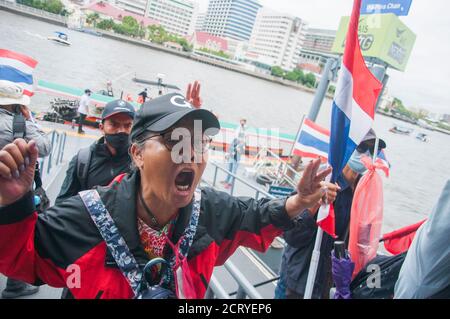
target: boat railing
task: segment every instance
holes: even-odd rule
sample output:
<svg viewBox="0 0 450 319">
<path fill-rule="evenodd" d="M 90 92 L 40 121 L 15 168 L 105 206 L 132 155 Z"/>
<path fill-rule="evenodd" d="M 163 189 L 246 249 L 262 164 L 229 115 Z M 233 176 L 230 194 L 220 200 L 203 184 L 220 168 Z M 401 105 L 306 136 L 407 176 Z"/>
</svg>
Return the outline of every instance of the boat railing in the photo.
<svg viewBox="0 0 450 319">
<path fill-rule="evenodd" d="M 211 186 L 215 188 L 217 180 L 218 172 L 219 170 L 222 171 L 227 174 L 232 175 L 233 179 L 231 184 L 230 195 L 233 195 L 235 189 L 235 185 L 236 181 L 243 184 L 248 187 L 254 191 L 255 191 L 255 199 L 259 199 L 260 195 L 263 195 L 267 197 L 272 199 L 275 198 L 275 197 L 264 190 L 257 187 L 246 181 L 242 178 L 231 172 L 225 168 L 223 167 L 218 163 L 214 161 L 210 163 L 214 166 L 214 175 L 213 180 Z"/>
<path fill-rule="evenodd" d="M 267 149 L 267 154 L 268 154 L 276 159 L 278 163 L 277 172 L 278 172 L 278 176 L 275 182 L 279 185 L 283 183 L 288 183 L 291 187 L 296 188 L 297 183 L 300 179 L 301 178 L 301 174 L 285 161 L 278 156 L 278 155 L 271 151 L 272 150 Z M 288 176 L 292 174 L 292 177 Z"/>
<path fill-rule="evenodd" d="M 52 150 L 48 156 L 43 158 L 39 158 L 39 163 L 41 175 L 41 178 L 51 175 L 52 171 L 57 167 L 63 162 L 66 143 L 67 138 L 67 134 L 64 132 L 60 132 L 53 130 L 46 134 L 49 139 L 50 139 L 51 143 Z"/>
</svg>

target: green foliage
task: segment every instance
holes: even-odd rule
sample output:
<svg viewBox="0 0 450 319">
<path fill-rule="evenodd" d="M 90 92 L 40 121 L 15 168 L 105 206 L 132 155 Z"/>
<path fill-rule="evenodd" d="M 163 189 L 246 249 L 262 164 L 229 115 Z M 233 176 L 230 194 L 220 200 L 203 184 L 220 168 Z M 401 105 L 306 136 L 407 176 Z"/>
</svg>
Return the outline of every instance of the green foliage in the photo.
<svg viewBox="0 0 450 319">
<path fill-rule="evenodd" d="M 114 28 L 115 24 L 113 20 L 111 19 L 104 19 L 106 20 L 102 20 L 97 24 L 97 28 L 104 30 L 110 30 Z"/>
<path fill-rule="evenodd" d="M 206 48 L 200 48 L 199 51 L 214 55 L 227 59 L 230 59 L 230 56 L 221 50 L 222 51 L 218 51 L 210 50 Z"/>
<path fill-rule="evenodd" d="M 100 18 L 98 13 L 91 13 L 87 15 L 86 19 L 86 23 L 95 27 L 97 23 Z"/>
<path fill-rule="evenodd" d="M 277 66 L 273 66 L 271 70 L 271 74 L 276 77 L 283 77 L 285 74 L 285 72 L 281 67 Z"/>
<path fill-rule="evenodd" d="M 328 89 L 328 93 L 334 95 L 336 90 L 336 87 L 334 85 L 330 85 Z"/>
<path fill-rule="evenodd" d="M 288 72 L 284 75 L 284 79 L 296 82 L 301 83 L 304 81 L 304 74 L 302 70 L 300 69 L 294 69 L 293 71 L 289 72 Z"/>
<path fill-rule="evenodd" d="M 56 14 L 65 15 L 67 15 L 67 11 L 64 6 L 62 2 L 59 0 L 16 0 L 17 3 L 32 7 L 39 9 Z"/>
<path fill-rule="evenodd" d="M 310 73 L 309 73 L 305 75 L 304 80 L 302 84 L 310 88 L 314 88 L 316 83 L 316 78 L 314 74 Z"/>
<path fill-rule="evenodd" d="M 166 42 L 174 42 L 180 44 L 183 48 L 183 50 L 187 52 L 191 52 L 192 51 L 192 47 L 185 38 L 169 33 L 161 26 L 159 25 L 151 25 L 147 27 L 148 33 L 148 38 L 151 42 L 159 44 L 163 44 Z"/>
</svg>

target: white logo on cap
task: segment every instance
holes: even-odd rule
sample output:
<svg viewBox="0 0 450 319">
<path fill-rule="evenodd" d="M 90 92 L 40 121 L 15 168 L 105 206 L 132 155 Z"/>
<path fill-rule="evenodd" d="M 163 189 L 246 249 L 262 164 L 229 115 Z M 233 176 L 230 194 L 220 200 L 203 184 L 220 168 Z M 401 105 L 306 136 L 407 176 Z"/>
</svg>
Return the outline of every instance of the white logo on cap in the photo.
<svg viewBox="0 0 450 319">
<path fill-rule="evenodd" d="M 127 108 L 120 107 L 116 107 L 115 106 L 114 111 L 119 111 L 121 110 L 129 112 L 131 111 Z"/>
<path fill-rule="evenodd" d="M 177 96 L 173 96 L 170 101 L 173 105 L 181 107 L 187 107 L 192 108 L 192 105 L 183 98 L 183 96 L 179 95 L 175 95 Z M 181 102 L 177 102 L 177 100 L 179 101 Z"/>
<path fill-rule="evenodd" d="M 122 107 L 125 106 L 125 102 L 122 100 L 121 99 L 118 103 L 118 105 Z"/>
</svg>

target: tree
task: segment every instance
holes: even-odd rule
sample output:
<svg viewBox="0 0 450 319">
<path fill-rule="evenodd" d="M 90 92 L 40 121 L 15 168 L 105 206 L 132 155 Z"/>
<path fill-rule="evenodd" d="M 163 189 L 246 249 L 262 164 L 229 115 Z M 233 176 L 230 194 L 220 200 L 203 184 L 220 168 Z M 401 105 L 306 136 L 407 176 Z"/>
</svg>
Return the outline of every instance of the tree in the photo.
<svg viewBox="0 0 450 319">
<path fill-rule="evenodd" d="M 298 82 L 302 82 L 304 78 L 304 74 L 302 70 L 300 69 L 294 69 L 294 70 L 285 74 L 284 78 L 291 81 Z"/>
<path fill-rule="evenodd" d="M 328 93 L 332 94 L 333 95 L 335 94 L 336 88 L 335 86 L 331 85 L 330 85 L 328 89 Z"/>
<path fill-rule="evenodd" d="M 284 77 L 282 76 L 286 73 L 285 72 L 281 67 L 277 66 L 273 66 L 271 70 L 271 74 L 276 77 Z"/>
<path fill-rule="evenodd" d="M 86 23 L 89 25 L 93 25 L 94 29 L 95 28 L 97 23 L 100 18 L 98 13 L 91 13 L 87 15 L 86 19 Z"/>
<path fill-rule="evenodd" d="M 306 86 L 310 88 L 314 88 L 315 87 L 316 79 L 315 75 L 311 73 L 308 73 L 305 77 L 303 83 Z"/>
<path fill-rule="evenodd" d="M 104 30 L 109 30 L 113 29 L 115 24 L 113 20 L 111 19 L 103 19 L 105 20 L 101 20 L 97 25 L 97 28 Z"/>
</svg>

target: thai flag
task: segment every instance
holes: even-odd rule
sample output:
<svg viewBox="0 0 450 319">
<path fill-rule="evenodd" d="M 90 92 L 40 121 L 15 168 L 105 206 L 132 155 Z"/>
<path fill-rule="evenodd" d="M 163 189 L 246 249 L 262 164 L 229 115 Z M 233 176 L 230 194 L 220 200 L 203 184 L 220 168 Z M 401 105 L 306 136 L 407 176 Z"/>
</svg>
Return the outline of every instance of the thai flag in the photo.
<svg viewBox="0 0 450 319">
<path fill-rule="evenodd" d="M 301 129 L 294 147 L 294 155 L 302 157 L 313 158 L 321 157 L 327 160 L 328 155 L 330 135 L 330 131 L 318 125 L 309 119 L 305 118 L 302 124 Z"/>
<path fill-rule="evenodd" d="M 3 49 L 0 49 L 0 79 L 13 82 L 20 85 L 24 90 L 24 94 L 31 97 L 34 93 L 33 86 L 33 78 L 32 74 L 38 62 L 35 60 L 27 56 L 18 53 Z"/>
<path fill-rule="evenodd" d="M 332 109 L 330 144 L 328 162 L 332 166 L 333 170 L 331 181 L 336 182 L 344 167 L 357 146 L 363 139 L 369 131 L 374 121 L 375 105 L 382 88 L 382 84 L 373 75 L 366 66 L 364 59 L 362 55 L 358 38 L 358 29 L 361 4 L 361 0 L 355 0 L 346 40 L 346 45 Z M 332 205 L 323 205 L 319 212 L 317 222 L 320 227 L 331 236 L 335 237 L 334 211 Z"/>
</svg>

